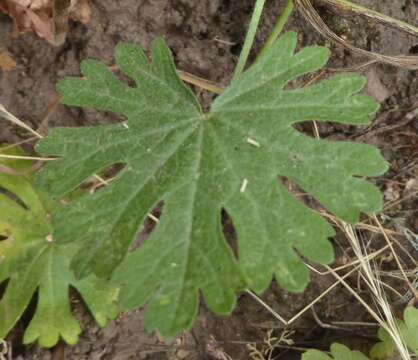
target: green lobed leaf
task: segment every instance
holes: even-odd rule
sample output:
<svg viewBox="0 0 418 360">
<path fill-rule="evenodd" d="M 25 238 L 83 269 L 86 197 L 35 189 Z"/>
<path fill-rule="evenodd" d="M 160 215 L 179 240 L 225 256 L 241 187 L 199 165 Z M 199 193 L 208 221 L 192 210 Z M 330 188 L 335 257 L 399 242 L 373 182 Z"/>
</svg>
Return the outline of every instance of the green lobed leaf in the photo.
<svg viewBox="0 0 418 360">
<path fill-rule="evenodd" d="M 401 337 L 409 349 L 417 355 L 418 355 L 418 309 L 411 306 L 405 309 L 404 314 L 404 321 L 397 319 L 397 323 Z M 378 335 L 380 342 L 374 345 L 370 351 L 370 357 L 373 359 L 386 359 L 392 356 L 396 350 L 396 346 L 392 338 L 388 332 L 382 328 L 379 328 Z"/>
<path fill-rule="evenodd" d="M 351 350 L 347 347 L 341 344 L 336 343 L 332 344 L 330 349 L 332 357 L 325 354 L 325 353 L 318 350 L 309 350 L 302 355 L 302 360 L 369 360 L 367 356 L 366 356 L 360 352 Z"/>
<path fill-rule="evenodd" d="M 24 335 L 24 343 L 31 343 L 38 340 L 41 346 L 50 347 L 55 345 L 60 337 L 70 344 L 75 344 L 81 331 L 79 323 L 72 315 L 69 300 L 69 289 L 71 285 L 80 293 L 99 325 L 104 326 L 108 320 L 118 315 L 116 303 L 118 290 L 108 282 L 92 275 L 82 280 L 76 280 L 70 269 L 70 260 L 76 252 L 78 246 L 76 242 L 69 244 L 57 244 L 53 238 L 54 225 L 52 221 L 58 205 L 32 185 L 31 162 L 19 160 L 7 160 L 0 158 L 0 165 L 19 171 L 23 175 L 10 175 L 0 172 L 0 236 L 6 238 L 0 242 L 0 282 L 8 281 L 5 291 L 0 301 L 0 338 L 4 338 L 20 318 L 38 289 L 38 300 L 35 313 Z M 18 150 L 4 150 L 0 148 L 0 152 L 15 155 L 24 154 Z"/>
<path fill-rule="evenodd" d="M 166 336 L 190 327 L 198 309 L 198 296 L 200 291 L 209 307 L 218 314 L 228 314 L 235 306 L 235 291 L 247 287 L 261 293 L 268 286 L 273 275 L 282 286 L 291 291 L 303 291 L 308 281 L 308 272 L 295 250 L 314 262 L 329 263 L 333 260 L 333 249 L 327 238 L 333 236 L 334 230 L 325 220 L 298 201 L 278 180 L 278 176 L 287 177 L 313 196 L 332 213 L 349 222 L 356 222 L 361 212 L 372 213 L 381 209 L 382 199 L 377 188 L 362 178 L 383 174 L 388 166 L 377 149 L 365 144 L 316 140 L 297 131 L 292 125 L 307 120 L 340 122 L 346 124 L 367 124 L 379 106 L 370 98 L 358 93 L 366 82 L 362 76 L 350 74 L 338 75 L 304 89 L 286 90 L 286 85 L 293 79 L 321 68 L 329 59 L 329 50 L 322 47 L 308 47 L 295 54 L 296 34 L 291 32 L 281 37 L 266 55 L 234 81 L 214 102 L 209 113 L 204 113 L 191 91 L 179 79 L 169 50 L 162 40 L 154 41 L 151 62 L 137 46 L 121 43 L 116 47 L 116 62 L 123 73 L 133 79 L 137 85 L 131 87 L 118 80 L 104 64 L 93 60 L 84 61 L 81 66 L 84 79 L 69 78 L 59 83 L 58 89 L 65 104 L 111 111 L 126 117 L 128 123 L 75 129 L 52 129 L 48 137 L 40 142 L 37 149 L 41 154 L 60 157 L 40 171 L 39 184 L 58 196 L 68 193 L 93 174 L 114 164 L 124 164 L 125 168 L 106 188 L 72 203 L 58 215 L 54 236 L 59 242 L 68 243 L 78 238 L 82 245 L 71 264 L 79 277 L 95 272 L 98 276 L 109 276 L 119 264 L 112 281 L 122 285 L 121 300 L 124 307 L 130 309 L 148 303 L 146 322 L 149 329 L 158 328 Z M 160 221 L 150 238 L 135 251 L 126 255 L 148 213 L 160 202 L 164 204 Z M 235 258 L 222 233 L 221 209 L 230 214 L 237 233 L 239 261 Z"/>
</svg>

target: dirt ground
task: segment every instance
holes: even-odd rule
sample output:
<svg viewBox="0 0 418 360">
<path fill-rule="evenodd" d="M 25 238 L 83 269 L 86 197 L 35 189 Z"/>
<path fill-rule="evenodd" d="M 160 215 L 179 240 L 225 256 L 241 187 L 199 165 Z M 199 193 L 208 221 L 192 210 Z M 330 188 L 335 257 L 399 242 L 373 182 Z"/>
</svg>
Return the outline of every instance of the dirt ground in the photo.
<svg viewBox="0 0 418 360">
<path fill-rule="evenodd" d="M 0 52 L 6 49 L 18 64 L 14 71 L 0 73 L 0 103 L 35 129 L 44 124 L 47 110 L 56 98 L 55 83 L 67 75 L 79 75 L 79 63 L 84 58 L 96 58 L 113 65 L 113 49 L 119 41 L 133 42 L 149 49 L 151 41 L 158 36 L 163 36 L 173 51 L 178 68 L 223 85 L 228 84 L 242 45 L 254 0 L 153 0 L 91 0 L 92 18 L 89 24 L 72 23 L 66 43 L 56 49 L 33 34 L 27 34 L 16 39 L 9 38 L 10 22 L 6 16 L 0 16 Z M 300 349 L 308 348 L 328 349 L 333 340 L 367 351 L 375 339 L 376 328 L 351 324 L 371 321 L 369 314 L 343 287 L 339 286 L 287 328 L 247 293 L 241 295 L 236 309 L 230 317 L 217 317 L 205 309 L 204 304 L 193 330 L 167 343 L 156 334 L 145 333 L 143 325 L 143 311 L 124 314 L 103 329 L 98 328 L 73 295 L 74 308 L 84 327 L 79 343 L 72 348 L 61 344 L 51 350 L 40 349 L 35 345 L 27 347 L 21 346 L 22 329 L 30 317 L 30 310 L 9 337 L 13 359 L 53 359 L 125 360 L 130 359 L 168 360 L 177 359 L 257 359 L 254 347 L 261 351 L 270 349 L 271 359 L 300 359 Z M 373 64 L 361 70 L 369 79 L 367 92 L 383 104 L 371 127 L 361 128 L 323 124 L 318 128 L 322 138 L 351 140 L 373 144 L 380 148 L 391 167 L 385 176 L 373 180 L 380 186 L 385 195 L 384 226 L 396 232 L 396 239 L 406 251 L 416 258 L 412 244 L 405 235 L 405 231 L 417 232 L 418 226 L 418 82 L 417 71 L 408 71 L 381 64 Z M 342 18 L 318 3 L 321 15 L 334 30 L 359 47 L 386 54 L 418 54 L 418 39 L 360 18 Z M 291 318 L 329 287 L 336 280 L 331 276 L 313 275 L 311 284 L 303 295 L 289 294 L 274 284 L 261 298 L 287 320 Z M 295 12 L 286 28 L 299 32 L 300 45 L 323 44 L 332 46 L 333 56 L 328 66 L 332 69 L 350 69 L 368 61 L 327 43 L 299 14 Z M 48 126 L 78 126 L 107 123 L 118 120 L 111 115 L 88 110 L 60 106 L 48 116 Z M 360 3 L 418 26 L 418 3 L 414 0 L 356 0 Z M 255 52 L 267 37 L 285 1 L 269 0 L 256 43 Z M 13 143 L 29 138 L 27 133 L 0 121 L 0 143 Z M 343 234 L 339 234 L 334 240 L 339 263 L 347 262 L 353 255 Z M 369 243 L 369 251 L 378 250 L 384 244 L 381 235 L 359 229 L 359 234 Z M 388 257 L 379 259 L 382 271 L 396 270 L 396 264 Z M 348 281 L 366 300 L 368 295 L 364 288 L 358 288 L 357 276 L 353 276 Z M 403 295 L 407 289 L 402 281 L 387 279 Z M 407 255 L 399 251 L 407 269 L 413 267 Z M 201 97 L 206 104 L 210 101 L 211 95 L 202 92 Z M 274 337 L 284 338 L 273 350 Z M 406 300 L 394 308 L 400 311 L 405 305 Z M 332 325 L 334 321 L 351 323 L 344 325 Z"/>
</svg>

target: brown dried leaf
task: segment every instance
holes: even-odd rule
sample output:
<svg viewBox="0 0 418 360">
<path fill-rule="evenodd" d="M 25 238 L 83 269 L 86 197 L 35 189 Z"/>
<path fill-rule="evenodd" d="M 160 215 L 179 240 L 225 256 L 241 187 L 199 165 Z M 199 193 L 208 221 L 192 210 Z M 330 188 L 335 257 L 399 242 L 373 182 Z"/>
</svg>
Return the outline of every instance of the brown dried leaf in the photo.
<svg viewBox="0 0 418 360">
<path fill-rule="evenodd" d="M 12 36 L 18 36 L 26 32 L 34 31 L 39 36 L 45 39 L 53 45 L 60 45 L 65 39 L 67 28 L 66 24 L 69 16 L 73 19 L 81 22 L 85 24 L 89 22 L 91 17 L 90 7 L 87 0 L 72 0 L 70 5 L 70 0 L 67 9 L 60 8 L 58 13 L 56 7 L 57 0 L 0 0 L 0 10 L 9 15 L 13 20 L 13 27 Z"/>
<path fill-rule="evenodd" d="M 52 23 L 51 19 L 45 14 L 41 13 L 37 13 L 29 9 L 26 9 L 26 14 L 27 18 L 31 21 L 31 26 L 33 30 L 37 33 L 37 35 L 43 38 L 49 42 L 49 43 L 54 44 L 54 34 L 52 28 Z"/>
<path fill-rule="evenodd" d="M 6 0 L 0 4 L 0 10 L 8 14 L 13 20 L 13 26 L 12 35 L 17 36 L 30 31 L 35 31 L 39 36 L 48 38 L 51 31 L 48 32 L 48 27 L 52 27 L 48 22 L 50 15 L 44 11 L 35 12 L 27 6 L 22 6 L 27 3 L 23 0 Z"/>
<path fill-rule="evenodd" d="M 4 71 L 11 71 L 15 69 L 17 64 L 16 63 L 12 57 L 6 52 L 2 52 L 1 54 L 0 52 L 0 69 Z"/>
</svg>

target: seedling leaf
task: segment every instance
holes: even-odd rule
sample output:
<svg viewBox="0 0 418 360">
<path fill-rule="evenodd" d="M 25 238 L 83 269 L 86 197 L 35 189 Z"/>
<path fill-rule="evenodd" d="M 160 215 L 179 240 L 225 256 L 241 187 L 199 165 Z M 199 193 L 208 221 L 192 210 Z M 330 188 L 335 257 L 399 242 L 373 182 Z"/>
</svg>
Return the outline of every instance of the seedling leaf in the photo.
<svg viewBox="0 0 418 360">
<path fill-rule="evenodd" d="M 404 321 L 397 319 L 397 323 L 401 337 L 409 349 L 418 355 L 418 309 L 411 306 L 405 309 L 404 314 Z M 379 327 L 378 336 L 381 341 L 373 346 L 370 352 L 370 357 L 373 359 L 386 359 L 392 356 L 396 350 L 396 346 L 392 338 L 387 331 Z"/>
<path fill-rule="evenodd" d="M 320 216 L 299 202 L 278 180 L 279 175 L 287 177 L 313 196 L 327 209 L 346 221 L 356 222 L 361 212 L 371 213 L 381 209 L 381 193 L 362 177 L 381 175 L 388 167 L 376 148 L 367 145 L 313 139 L 297 131 L 292 125 L 306 120 L 331 121 L 347 124 L 367 124 L 379 106 L 370 98 L 358 93 L 365 84 L 364 77 L 350 74 L 339 75 L 303 89 L 286 90 L 285 86 L 293 79 L 321 68 L 329 59 L 329 51 L 322 47 L 308 47 L 295 54 L 296 34 L 290 32 L 283 36 L 262 59 L 239 77 L 214 102 L 209 113 L 204 113 L 191 91 L 179 79 L 169 50 L 162 40 L 156 40 L 152 47 L 152 61 L 135 45 L 120 43 L 116 49 L 116 62 L 123 73 L 135 81 L 136 86 L 131 87 L 123 83 L 102 63 L 92 60 L 83 61 L 81 68 L 85 79 L 69 78 L 59 83 L 58 89 L 65 104 L 110 111 L 127 117 L 128 123 L 75 129 L 61 128 L 51 130 L 48 138 L 40 142 L 37 149 L 41 154 L 59 157 L 40 171 L 39 183 L 57 196 L 66 194 L 92 175 L 113 164 L 125 164 L 125 168 L 106 188 L 72 203 L 59 214 L 54 235 L 58 242 L 67 243 L 79 238 L 83 245 L 71 264 L 79 277 L 93 273 L 107 277 L 125 259 L 112 278 L 123 285 L 121 300 L 125 308 L 134 308 L 148 302 L 147 323 L 149 329 L 159 328 L 164 335 L 172 335 L 191 326 L 198 307 L 198 295 L 201 291 L 209 307 L 217 313 L 226 314 L 234 308 L 236 291 L 247 286 L 259 293 L 268 287 L 273 274 L 279 283 L 288 290 L 303 291 L 308 281 L 308 271 L 295 251 L 316 262 L 327 263 L 333 261 L 333 249 L 327 238 L 334 235 L 332 227 Z M 140 227 L 148 213 L 160 202 L 164 204 L 160 221 L 150 238 L 135 251 L 126 256 L 129 246 L 136 238 Z M 221 209 L 225 209 L 232 219 L 237 233 L 239 262 L 235 258 L 222 233 Z"/>
<path fill-rule="evenodd" d="M 331 352 L 332 356 L 325 355 L 327 354 L 318 350 L 309 350 L 302 355 L 302 360 L 369 360 L 367 356 L 366 356 L 360 352 L 351 350 L 347 347 L 341 344 L 335 343 L 331 345 Z"/>
<path fill-rule="evenodd" d="M 76 241 L 70 244 L 57 244 L 53 237 L 53 216 L 59 205 L 37 189 L 33 187 L 30 161 L 14 160 L 7 160 L 0 158 L 0 166 L 4 166 L 22 173 L 22 175 L 11 175 L 0 172 L 0 236 L 6 239 L 0 241 L 0 283 L 9 280 L 0 302 L 0 338 L 4 338 L 20 318 L 38 289 L 38 301 L 35 313 L 24 335 L 24 343 L 31 343 L 38 340 L 41 346 L 48 347 L 54 346 L 61 336 L 68 344 L 76 344 L 81 329 L 78 322 L 71 313 L 69 298 L 69 287 L 73 286 L 80 293 L 99 325 L 104 326 L 109 318 L 114 318 L 117 314 L 116 301 L 118 290 L 107 282 L 93 275 L 77 281 L 70 270 L 70 261 L 76 252 L 78 245 Z M 21 151 L 0 149 L 0 153 L 11 155 L 23 155 Z"/>
</svg>

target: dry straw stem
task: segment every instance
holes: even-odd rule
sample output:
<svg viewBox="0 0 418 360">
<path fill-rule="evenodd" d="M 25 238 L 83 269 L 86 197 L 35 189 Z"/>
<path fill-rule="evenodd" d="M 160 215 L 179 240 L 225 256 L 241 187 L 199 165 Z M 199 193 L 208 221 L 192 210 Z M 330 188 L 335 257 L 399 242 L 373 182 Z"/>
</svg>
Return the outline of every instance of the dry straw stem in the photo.
<svg viewBox="0 0 418 360">
<path fill-rule="evenodd" d="M 392 56 L 379 54 L 355 47 L 333 32 L 326 24 L 313 6 L 310 0 L 295 0 L 298 8 L 302 14 L 310 23 L 315 29 L 329 40 L 342 46 L 355 53 L 372 58 L 377 61 L 412 70 L 418 69 L 418 57 L 404 55 Z M 356 5 L 346 1 L 338 0 L 323 0 L 346 10 L 348 9 L 348 4 L 351 5 L 351 10 L 355 9 L 359 13 L 380 22 L 402 30 L 414 35 L 418 37 L 418 29 L 410 25 L 406 27 L 404 23 L 363 7 L 353 6 Z"/>
<path fill-rule="evenodd" d="M 381 254 L 389 248 L 389 245 L 386 245 L 386 246 L 370 254 L 368 254 L 364 257 L 364 260 L 369 261 Z M 363 259 L 358 259 L 349 263 L 332 269 L 332 271 L 339 271 L 355 265 L 359 264 Z M 322 272 L 316 269 L 312 266 L 309 264 L 305 263 L 305 264 L 309 269 L 322 276 L 327 275 L 331 273 L 330 271 L 324 271 Z"/>
<path fill-rule="evenodd" d="M 414 295 L 416 300 L 418 300 L 418 293 L 414 286 L 411 283 L 403 267 L 390 239 L 389 238 L 385 230 L 380 223 L 375 214 L 374 217 L 373 215 L 374 220 L 379 227 L 380 228 L 385 240 L 389 246 L 399 269 L 401 272 L 408 286 Z"/>
<path fill-rule="evenodd" d="M 355 225 L 356 229 L 369 231 L 369 232 L 381 234 L 381 231 L 379 227 L 374 225 L 363 222 L 360 222 Z M 337 218 L 331 214 L 328 213 L 324 211 L 316 211 L 324 217 L 328 219 L 334 224 L 342 229 L 340 224 Z M 401 232 L 385 228 L 385 232 L 390 235 L 403 235 Z"/>
<path fill-rule="evenodd" d="M 19 119 L 11 113 L 0 103 L 0 117 L 2 117 L 16 125 L 30 132 L 35 135 L 37 139 L 43 138 L 43 136 Z M 44 161 L 52 161 L 56 159 L 54 158 L 37 157 L 2 154 L 0 152 L 0 158 L 13 159 L 23 160 Z M 5 148 L 9 148 L 17 145 L 16 144 L 9 146 Z M 33 140 L 33 138 L 30 139 Z"/>
<path fill-rule="evenodd" d="M 418 36 L 418 28 L 410 24 L 405 22 L 388 16 L 363 6 L 354 3 L 350 1 L 344 0 L 319 0 L 322 2 L 330 5 L 334 7 L 339 10 L 349 13 L 366 17 L 370 19 L 399 30 L 407 33 L 414 36 Z"/>
<path fill-rule="evenodd" d="M 219 95 L 220 94 L 224 91 L 224 88 L 211 81 L 205 79 L 185 71 L 177 69 L 177 73 L 180 78 L 185 82 L 196 86 L 201 88 L 202 89 Z M 119 69 L 118 65 L 111 65 L 110 64 L 109 69 L 113 71 L 119 70 Z"/>
<path fill-rule="evenodd" d="M 39 137 L 35 136 L 17 142 L 12 144 L 10 144 L 1 148 L 3 151 L 20 146 L 20 145 L 34 141 L 39 139 Z"/>
<path fill-rule="evenodd" d="M 400 231 L 396 231 L 385 228 L 380 224 L 380 227 L 369 224 L 361 222 L 357 224 L 356 223 L 355 228 L 359 230 L 366 230 L 373 233 L 382 234 L 382 230 L 387 236 L 389 236 L 411 261 L 417 268 L 418 265 L 416 260 L 409 252 L 394 236 L 395 235 L 401 236 L 405 237 L 405 233 Z M 334 225 L 341 229 L 344 233 L 344 228 L 339 219 L 334 216 L 323 211 L 319 211 L 320 214 L 331 221 Z M 390 247 L 386 245 L 385 249 Z"/>
<path fill-rule="evenodd" d="M 350 292 L 356 292 L 343 280 L 345 279 L 357 271 L 362 267 L 362 263 L 371 261 L 390 247 L 387 245 L 381 249 L 370 254 L 368 254 L 350 263 L 333 269 L 327 266 L 327 272 L 321 272 L 307 263 L 308 268 L 320 275 L 323 276 L 331 274 L 337 277 L 337 281 L 329 287 L 310 303 L 302 309 L 295 315 L 291 319 L 287 320 L 282 317 L 265 302 L 262 299 L 252 292 L 248 290 L 245 291 L 259 303 L 277 319 L 286 326 L 291 325 L 307 311 L 341 283 L 345 286 L 349 288 Z M 382 327 L 385 323 L 356 293 L 356 298 L 364 305 L 366 305 L 367 310 L 371 311 L 372 315 Z M 338 275 L 337 272 L 351 266 L 356 266 L 351 270 L 342 276 Z"/>
<path fill-rule="evenodd" d="M 258 296 L 252 292 L 248 290 L 245 291 L 258 302 L 277 319 L 286 326 L 290 325 L 298 319 L 307 311 L 324 297 L 330 292 L 346 278 L 353 274 L 354 272 L 359 271 L 360 265 L 358 265 L 344 275 L 338 278 L 338 280 L 330 286 L 316 298 L 302 309 L 290 319 L 286 320 L 281 316 L 274 310 L 265 302 Z M 327 268 L 330 269 L 326 272 L 322 273 L 314 269 L 319 275 L 336 274 L 336 269 Z M 385 248 L 374 253 L 369 255 L 368 259 L 370 260 L 382 252 Z M 358 260 L 343 267 L 344 268 L 348 266 L 353 266 L 354 264 L 358 264 Z M 313 269 L 310 265 L 309 268 Z M 341 267 L 337 269 L 342 269 Z"/>
<path fill-rule="evenodd" d="M 356 256 L 360 261 L 360 265 L 361 269 L 360 274 L 362 278 L 367 285 L 371 292 L 378 309 L 379 314 L 374 311 L 348 284 L 342 282 L 345 287 L 364 305 L 369 312 L 390 335 L 394 342 L 403 360 L 410 360 L 411 358 L 407 348 L 403 340 L 395 318 L 392 312 L 391 307 L 384 291 L 375 264 L 372 269 L 371 263 L 367 259 L 367 251 L 361 243 L 356 234 L 352 226 L 341 221 L 341 224 Z M 387 238 L 388 245 L 394 254 L 393 246 Z M 337 273 L 333 272 L 334 276 L 338 277 Z M 383 227 L 381 229 L 382 233 L 384 233 Z M 399 261 L 397 266 L 400 266 Z M 408 282 L 410 281 L 406 278 Z"/>
<path fill-rule="evenodd" d="M 180 78 L 184 81 L 193 85 L 195 85 L 203 89 L 216 94 L 221 94 L 224 90 L 223 88 L 219 86 L 214 83 L 187 72 L 179 70 L 177 70 L 177 72 Z"/>
<path fill-rule="evenodd" d="M 20 160 L 24 160 L 43 161 L 53 161 L 57 159 L 55 158 L 35 157 L 31 156 L 22 156 L 16 155 L 0 154 L 0 158 L 13 159 Z"/>
<path fill-rule="evenodd" d="M 0 116 L 9 121 L 20 127 L 25 129 L 33 134 L 38 138 L 43 138 L 43 136 L 34 130 L 7 110 L 1 103 L 0 105 Z"/>
<path fill-rule="evenodd" d="M 384 298 L 388 307 L 382 309 L 385 313 L 385 315 L 389 315 L 392 320 L 386 318 L 387 322 L 381 319 L 381 318 L 357 293 L 346 281 L 329 267 L 330 266 L 325 265 L 325 267 L 329 269 L 335 278 L 340 280 L 344 287 L 363 305 L 373 318 L 377 321 L 379 325 L 387 331 L 394 341 L 396 346 L 398 349 L 403 360 L 411 360 L 411 357 L 401 337 L 400 332 L 398 328 L 388 303 L 387 302 L 387 299 Z"/>
<path fill-rule="evenodd" d="M 326 290 L 309 304 L 306 306 L 288 321 L 288 325 L 289 325 L 294 322 L 302 315 L 311 308 L 326 295 L 333 289 L 343 281 L 341 280 L 343 280 L 351 275 L 359 269 L 359 265 L 358 265 L 339 279 Z"/>
<path fill-rule="evenodd" d="M 269 312 L 278 320 L 285 325 L 288 325 L 288 321 L 286 320 L 282 317 L 265 302 L 258 296 L 256 294 L 249 290 L 246 290 L 247 295 L 248 294 L 260 304 Z"/>
</svg>

